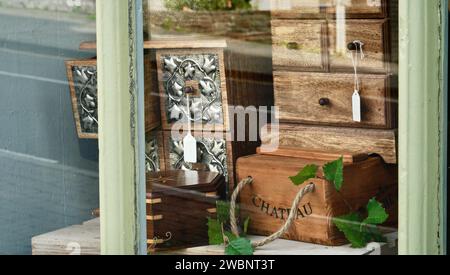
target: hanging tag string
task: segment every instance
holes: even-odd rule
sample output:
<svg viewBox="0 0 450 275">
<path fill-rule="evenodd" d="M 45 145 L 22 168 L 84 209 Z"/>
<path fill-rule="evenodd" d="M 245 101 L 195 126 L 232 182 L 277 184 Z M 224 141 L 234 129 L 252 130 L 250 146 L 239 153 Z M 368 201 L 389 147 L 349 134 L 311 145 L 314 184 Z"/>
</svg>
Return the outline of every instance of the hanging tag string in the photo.
<svg viewBox="0 0 450 275">
<path fill-rule="evenodd" d="M 189 93 L 186 93 L 187 105 L 187 110 L 188 118 L 187 116 L 188 122 L 188 132 L 191 133 L 192 133 L 191 124 L 191 118 L 190 101 L 190 97 Z"/>
<path fill-rule="evenodd" d="M 352 63 L 354 68 L 355 88 L 356 91 L 360 91 L 360 83 L 358 73 L 359 60 L 363 60 L 365 57 L 363 50 L 364 43 L 358 40 L 356 40 L 352 42 L 355 46 L 356 51 L 351 51 L 351 53 Z M 358 51 L 360 54 L 360 58 L 358 58 Z"/>
</svg>

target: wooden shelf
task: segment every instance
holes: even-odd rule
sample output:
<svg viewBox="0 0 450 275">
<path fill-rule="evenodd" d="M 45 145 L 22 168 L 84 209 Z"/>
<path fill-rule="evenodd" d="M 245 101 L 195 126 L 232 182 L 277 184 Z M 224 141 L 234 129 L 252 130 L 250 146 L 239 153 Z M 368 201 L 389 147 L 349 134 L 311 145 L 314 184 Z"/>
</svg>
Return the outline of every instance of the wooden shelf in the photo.
<svg viewBox="0 0 450 275">
<path fill-rule="evenodd" d="M 75 245 L 79 245 L 81 255 L 100 255 L 100 222 L 98 218 L 79 225 L 72 226 L 63 229 L 37 236 L 32 239 L 32 247 L 34 255 L 70 255 L 73 251 L 70 249 Z M 397 253 L 397 233 L 391 233 L 386 235 L 389 243 L 383 244 L 374 243 L 365 248 L 359 249 L 353 249 L 348 245 L 336 247 L 331 247 L 325 246 L 279 239 L 274 242 L 256 250 L 255 255 L 381 255 L 391 255 Z M 224 246 L 205 246 L 160 253 L 156 253 L 159 255 L 224 255 Z M 258 236 L 251 236 L 250 239 L 255 240 L 259 240 L 263 238 Z"/>
<path fill-rule="evenodd" d="M 222 39 L 214 40 L 197 40 L 191 39 L 193 40 L 153 40 L 144 42 L 144 49 L 169 49 L 188 48 L 192 49 L 205 48 L 223 48 L 227 47 L 227 41 Z M 79 45 L 80 50 L 96 50 L 97 45 L 95 41 L 85 41 Z"/>
</svg>

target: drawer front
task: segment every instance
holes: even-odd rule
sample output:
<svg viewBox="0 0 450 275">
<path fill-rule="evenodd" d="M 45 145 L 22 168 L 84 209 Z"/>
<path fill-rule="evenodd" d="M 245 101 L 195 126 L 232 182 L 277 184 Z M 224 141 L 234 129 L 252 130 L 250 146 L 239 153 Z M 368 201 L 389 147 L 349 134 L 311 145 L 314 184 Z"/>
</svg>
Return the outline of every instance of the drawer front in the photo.
<svg viewBox="0 0 450 275">
<path fill-rule="evenodd" d="M 333 74 L 277 72 L 274 77 L 275 81 L 275 103 L 280 109 L 279 115 L 280 121 L 287 122 L 359 127 L 368 128 L 389 128 L 393 127 L 392 110 L 389 98 L 388 80 L 386 76 L 380 75 L 365 75 L 361 76 L 361 102 L 362 122 L 354 122 L 352 115 L 352 96 L 354 92 L 354 78 L 352 74 Z"/>
<path fill-rule="evenodd" d="M 325 69 L 324 62 L 324 55 L 323 51 L 324 47 L 324 39 L 323 34 L 326 27 L 325 21 L 319 20 L 274 20 L 272 22 L 273 44 L 273 59 L 274 67 L 283 68 L 298 68 L 302 70 L 315 71 Z"/>
<path fill-rule="evenodd" d="M 290 1 L 272 1 L 272 17 L 275 18 L 286 19 L 309 18 L 335 18 L 337 13 L 348 18 L 383 18 L 387 17 L 387 10 L 388 0 L 345 0 L 341 1 L 333 0 L 292 0 Z M 389 0 L 389 4 L 396 4 L 397 0 Z"/>
<path fill-rule="evenodd" d="M 292 18 L 314 18 L 323 17 L 323 9 L 321 9 L 323 0 L 294 0 L 288 1 L 283 0 L 279 1 L 271 1 L 271 9 L 273 18 L 285 18 L 283 19 Z"/>
<path fill-rule="evenodd" d="M 213 133 L 209 134 L 205 132 L 198 132 L 196 131 L 192 133 L 197 141 L 197 152 L 198 162 L 195 166 L 184 161 L 184 152 L 183 139 L 187 133 L 185 133 L 177 137 L 172 136 L 172 132 L 166 131 L 164 134 L 165 166 L 167 170 L 203 170 L 217 172 L 223 175 L 228 183 L 233 177 L 233 170 L 231 142 L 226 141 L 226 137 L 224 133 Z"/>
<path fill-rule="evenodd" d="M 338 13 L 344 13 L 347 18 L 382 18 L 387 16 L 387 1 L 383 0 L 348 0 L 344 1 L 328 0 L 322 0 L 322 2 L 326 8 L 326 13 L 330 15 L 335 15 Z M 337 6 L 337 2 L 343 3 Z"/>
<path fill-rule="evenodd" d="M 195 49 L 191 50 L 157 50 L 156 56 L 157 62 L 160 97 L 162 125 L 164 130 L 171 130 L 174 125 L 186 124 L 190 121 L 194 129 L 201 130 L 206 127 L 210 128 L 214 128 L 219 131 L 228 129 L 228 105 L 224 63 L 224 54 L 222 49 Z M 191 93 L 189 108 L 187 102 L 187 92 Z"/>
<path fill-rule="evenodd" d="M 328 23 L 328 45 L 330 71 L 344 71 L 353 72 L 353 66 L 352 60 L 347 48 L 348 44 L 358 40 L 364 43 L 363 50 L 365 58 L 359 61 L 359 70 L 366 72 L 384 72 L 388 70 L 389 43 L 386 29 L 388 24 L 387 20 L 347 20 L 343 24 L 333 21 Z"/>
</svg>

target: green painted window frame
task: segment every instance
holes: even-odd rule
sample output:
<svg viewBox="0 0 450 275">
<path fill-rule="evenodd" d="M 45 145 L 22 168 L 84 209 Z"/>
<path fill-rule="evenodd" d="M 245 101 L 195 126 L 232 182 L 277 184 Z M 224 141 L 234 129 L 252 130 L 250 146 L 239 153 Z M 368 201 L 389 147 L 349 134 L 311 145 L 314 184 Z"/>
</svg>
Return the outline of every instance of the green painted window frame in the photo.
<svg viewBox="0 0 450 275">
<path fill-rule="evenodd" d="M 142 0 L 96 0 L 97 34 L 98 97 L 99 101 L 99 154 L 100 196 L 100 218 L 101 254 L 138 255 L 146 254 L 145 183 L 145 153 L 143 57 Z"/>
<path fill-rule="evenodd" d="M 446 214 L 447 201 L 446 197 L 447 173 L 447 110 L 446 69 L 443 64 L 447 53 L 447 32 L 442 31 L 446 28 L 448 0 L 400 0 L 399 5 L 400 28 L 399 33 L 400 40 L 399 79 L 399 254 L 444 254 L 446 250 Z"/>
<path fill-rule="evenodd" d="M 399 254 L 442 254 L 446 252 L 446 177 L 447 119 L 446 58 L 448 45 L 447 40 L 447 12 L 448 0 L 399 0 L 400 22 L 399 129 L 399 220 Z M 142 0 L 97 0 L 97 33 L 99 105 L 100 189 L 101 224 L 101 254 L 145 254 L 145 174 L 143 152 L 143 124 L 142 35 Z"/>
</svg>

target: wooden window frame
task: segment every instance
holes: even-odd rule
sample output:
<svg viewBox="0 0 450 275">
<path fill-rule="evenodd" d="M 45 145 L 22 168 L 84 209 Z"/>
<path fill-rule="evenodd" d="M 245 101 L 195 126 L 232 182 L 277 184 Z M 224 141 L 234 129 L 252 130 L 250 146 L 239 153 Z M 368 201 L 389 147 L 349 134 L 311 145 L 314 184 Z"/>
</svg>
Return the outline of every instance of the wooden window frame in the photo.
<svg viewBox="0 0 450 275">
<path fill-rule="evenodd" d="M 399 0 L 400 19 L 399 110 L 399 214 L 399 254 L 446 254 L 446 233 L 447 131 L 447 98 L 448 0 Z M 145 254 L 145 177 L 144 156 L 143 55 L 142 0 L 97 0 L 97 21 L 99 116 L 101 237 L 101 254 Z"/>
</svg>

